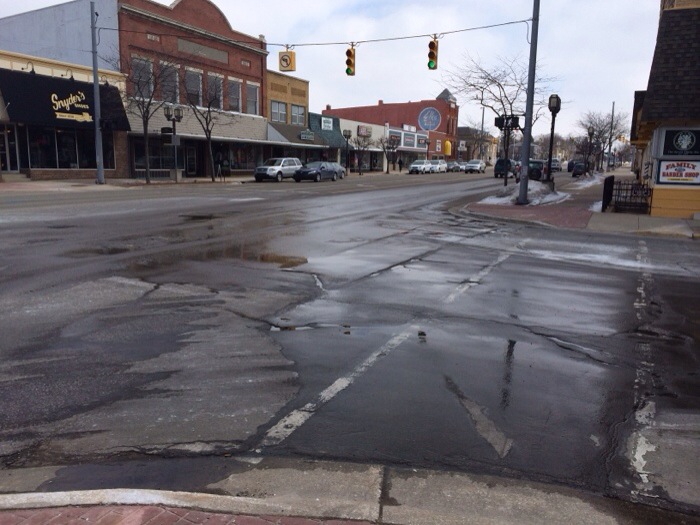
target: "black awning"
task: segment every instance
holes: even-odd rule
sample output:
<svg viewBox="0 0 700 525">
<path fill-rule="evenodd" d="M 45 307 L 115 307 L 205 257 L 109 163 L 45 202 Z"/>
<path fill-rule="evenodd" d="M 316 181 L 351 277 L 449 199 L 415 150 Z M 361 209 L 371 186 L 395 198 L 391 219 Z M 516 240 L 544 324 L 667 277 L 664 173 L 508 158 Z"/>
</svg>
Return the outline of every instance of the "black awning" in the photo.
<svg viewBox="0 0 700 525">
<path fill-rule="evenodd" d="M 40 75 L 32 73 L 0 69 L 0 89 L 11 121 L 37 125 L 94 129 L 94 107 L 93 84 L 70 79 Z M 119 91 L 116 86 L 100 85 L 101 116 L 113 129 L 126 131 L 130 129 Z"/>
</svg>

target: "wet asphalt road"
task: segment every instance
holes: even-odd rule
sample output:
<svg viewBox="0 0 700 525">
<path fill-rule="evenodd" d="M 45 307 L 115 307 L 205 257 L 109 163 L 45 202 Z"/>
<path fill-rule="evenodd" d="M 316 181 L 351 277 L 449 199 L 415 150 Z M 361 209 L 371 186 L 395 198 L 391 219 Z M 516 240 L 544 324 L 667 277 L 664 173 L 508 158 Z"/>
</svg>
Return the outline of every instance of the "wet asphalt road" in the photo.
<svg viewBox="0 0 700 525">
<path fill-rule="evenodd" d="M 700 406 L 700 381 L 697 375 L 700 305 L 700 257 L 692 241 L 603 235 L 480 219 L 447 212 L 500 186 L 496 180 L 447 174 L 441 184 L 379 176 L 320 184 L 188 185 L 30 196 L 1 195 L 0 309 L 0 453 L 5 468 L 61 465 L 50 490 L 83 483 L 120 486 L 125 475 L 106 474 L 113 462 L 148 461 L 158 488 L 202 489 L 230 470 L 215 458 L 257 455 L 292 455 L 499 474 L 579 487 L 628 499 L 658 496 L 661 489 L 645 483 L 627 443 L 640 422 L 635 415 L 651 401 L 659 408 L 697 411 Z M 180 476 L 158 459 L 179 456 Z"/>
</svg>

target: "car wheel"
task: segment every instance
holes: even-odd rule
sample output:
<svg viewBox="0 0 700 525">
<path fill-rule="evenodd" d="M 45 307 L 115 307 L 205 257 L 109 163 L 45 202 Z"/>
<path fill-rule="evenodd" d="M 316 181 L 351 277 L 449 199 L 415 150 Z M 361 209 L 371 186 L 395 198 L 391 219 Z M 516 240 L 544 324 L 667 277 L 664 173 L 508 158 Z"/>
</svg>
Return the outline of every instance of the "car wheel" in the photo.
<svg viewBox="0 0 700 525">
<path fill-rule="evenodd" d="M 332 181 L 336 182 L 338 178 L 336 173 L 333 173 L 332 177 Z"/>
<path fill-rule="evenodd" d="M 255 180 L 258 183 L 262 182 L 262 178 L 257 176 L 256 175 Z"/>
<path fill-rule="evenodd" d="M 299 177 L 294 177 L 295 182 L 299 183 L 300 181 L 301 183 L 301 178 Z"/>
<path fill-rule="evenodd" d="M 321 177 L 320 174 L 316 174 L 315 178 L 315 182 L 319 182 L 321 181 Z"/>
<path fill-rule="evenodd" d="M 282 182 L 283 178 L 283 176 L 282 172 L 278 172 L 276 176 L 276 181 L 278 182 Z"/>
</svg>

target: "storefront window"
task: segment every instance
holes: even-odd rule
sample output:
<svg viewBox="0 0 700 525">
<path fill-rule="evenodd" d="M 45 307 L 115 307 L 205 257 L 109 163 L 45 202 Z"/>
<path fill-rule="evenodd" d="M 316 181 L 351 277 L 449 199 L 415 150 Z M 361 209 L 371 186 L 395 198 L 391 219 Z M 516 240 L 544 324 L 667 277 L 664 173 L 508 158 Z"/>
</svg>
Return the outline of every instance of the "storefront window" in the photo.
<svg viewBox="0 0 700 525">
<path fill-rule="evenodd" d="M 56 143 L 55 136 L 55 132 L 53 128 L 29 127 L 28 131 L 29 137 L 30 163 L 30 168 L 57 168 Z"/>
<path fill-rule="evenodd" d="M 78 155 L 76 141 L 76 136 L 74 130 L 64 130 L 56 129 L 58 156 L 58 167 L 61 169 L 74 169 L 78 168 Z"/>
</svg>

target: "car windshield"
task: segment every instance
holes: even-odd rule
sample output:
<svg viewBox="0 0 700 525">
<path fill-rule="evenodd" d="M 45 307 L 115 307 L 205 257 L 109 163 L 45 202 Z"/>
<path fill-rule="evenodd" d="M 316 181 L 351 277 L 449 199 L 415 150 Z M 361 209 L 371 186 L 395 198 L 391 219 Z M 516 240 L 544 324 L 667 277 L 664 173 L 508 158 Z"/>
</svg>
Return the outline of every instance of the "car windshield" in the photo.
<svg viewBox="0 0 700 525">
<path fill-rule="evenodd" d="M 437 165 L 441 162 L 438 160 L 431 160 L 431 164 L 436 165 Z"/>
<path fill-rule="evenodd" d="M 478 160 L 471 160 L 467 163 L 470 164 L 480 164 L 480 161 Z"/>
<path fill-rule="evenodd" d="M 272 158 L 265 161 L 264 166 L 277 166 L 281 165 L 282 161 L 282 159 L 278 158 Z"/>
<path fill-rule="evenodd" d="M 315 162 L 310 162 L 306 164 L 306 167 L 312 169 L 316 169 L 320 167 L 322 163 L 318 161 L 313 161 Z"/>
</svg>

